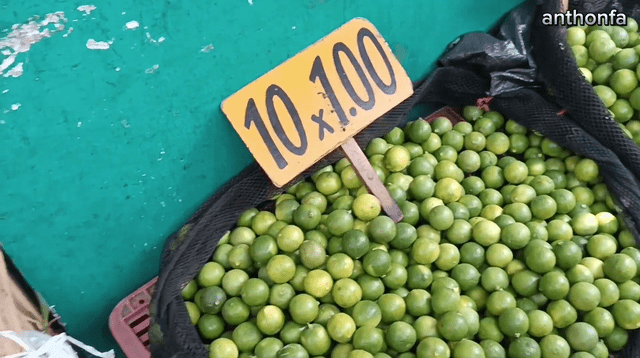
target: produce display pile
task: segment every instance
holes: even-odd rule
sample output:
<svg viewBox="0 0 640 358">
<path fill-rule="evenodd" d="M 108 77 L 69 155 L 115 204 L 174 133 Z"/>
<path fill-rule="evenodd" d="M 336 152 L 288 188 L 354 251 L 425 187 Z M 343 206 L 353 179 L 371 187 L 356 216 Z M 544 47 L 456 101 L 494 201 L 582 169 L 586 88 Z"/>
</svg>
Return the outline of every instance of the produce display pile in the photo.
<svg viewBox="0 0 640 358">
<path fill-rule="evenodd" d="M 640 145 L 640 92 L 639 82 L 640 78 L 640 34 L 638 30 L 638 23 L 632 18 L 628 18 L 627 26 L 575 26 L 567 29 L 567 40 L 585 79 L 594 86 L 595 91 L 609 111 L 613 119 L 620 123 L 621 127 L 627 135 Z"/>
<path fill-rule="evenodd" d="M 465 107 L 465 121 L 454 125 L 442 116 L 430 124 L 421 118 L 368 143 L 365 153 L 404 214 L 403 222 L 395 223 L 381 211 L 379 201 L 364 188 L 351 165 L 344 159 L 322 170 L 275 198 L 275 211 L 251 209 L 243 213 L 229 233 L 220 242 L 210 262 L 181 290 L 190 318 L 213 358 L 308 358 L 312 357 L 379 358 L 478 358 L 606 358 L 625 347 L 630 331 L 640 327 L 640 287 L 638 280 L 640 253 L 633 237 L 616 214 L 615 203 L 601 179 L 596 162 L 578 156 L 496 112 Z"/>
</svg>

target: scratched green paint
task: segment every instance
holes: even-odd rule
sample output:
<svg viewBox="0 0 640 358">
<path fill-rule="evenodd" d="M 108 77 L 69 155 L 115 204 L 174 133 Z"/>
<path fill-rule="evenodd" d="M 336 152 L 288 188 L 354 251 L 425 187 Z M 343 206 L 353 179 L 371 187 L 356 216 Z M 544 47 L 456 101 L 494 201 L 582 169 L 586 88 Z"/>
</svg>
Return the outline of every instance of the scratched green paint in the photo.
<svg viewBox="0 0 640 358">
<path fill-rule="evenodd" d="M 299 1 L 247 0 L 138 1 L 102 0 L 87 3 L 70 1 L 0 1 L 0 35 L 4 37 L 14 24 L 25 23 L 30 16 L 63 11 L 74 31 L 63 38 L 64 31 L 39 42 L 17 60 L 24 62 L 24 74 L 17 78 L 0 77 L 0 99 L 0 161 L 1 173 L 0 241 L 34 287 L 59 311 L 71 335 L 103 351 L 116 347 L 107 327 L 107 317 L 117 302 L 157 274 L 163 240 L 223 184 L 253 159 L 220 111 L 220 101 L 354 17 L 365 17 L 379 29 L 413 80 L 422 78 L 448 43 L 464 32 L 485 30 L 520 1 L 511 0 L 396 1 L 392 7 L 388 1 L 307 0 Z M 87 50 L 86 40 L 113 41 L 108 51 Z M 88 15 L 76 10 L 77 6 L 92 4 L 97 8 Z M 134 30 L 124 30 L 125 23 L 135 19 L 141 26 Z M 214 49 L 208 53 L 200 50 L 211 43 Z M 157 64 L 158 68 L 152 73 L 144 72 Z M 11 104 L 22 104 L 15 112 Z"/>
</svg>

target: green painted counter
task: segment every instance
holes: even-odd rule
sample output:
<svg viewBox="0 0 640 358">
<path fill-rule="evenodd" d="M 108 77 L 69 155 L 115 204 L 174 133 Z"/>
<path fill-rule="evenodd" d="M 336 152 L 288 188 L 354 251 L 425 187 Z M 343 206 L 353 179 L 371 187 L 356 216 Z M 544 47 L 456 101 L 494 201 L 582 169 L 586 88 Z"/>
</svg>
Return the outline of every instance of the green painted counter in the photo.
<svg viewBox="0 0 640 358">
<path fill-rule="evenodd" d="M 49 24 L 50 33 L 17 57 L 0 78 L 0 157 L 1 176 L 0 241 L 34 287 L 58 310 L 73 336 L 103 351 L 116 346 L 108 330 L 107 317 L 117 302 L 158 273 L 159 257 L 165 237 L 180 226 L 217 188 L 251 162 L 251 156 L 219 110 L 221 100 L 354 17 L 365 17 L 378 27 L 414 81 L 424 76 L 448 43 L 464 32 L 485 30 L 520 0 L 488 0 L 480 2 L 465 0 L 436 1 L 408 0 L 392 2 L 380 0 L 361 1 L 333 0 L 272 1 L 264 0 L 204 1 L 98 0 L 90 4 L 72 1 L 0 1 L 0 59 L 5 60 L 12 56 L 6 37 L 14 24 L 24 24 L 35 14 L 41 24 L 47 14 L 59 12 L 58 21 L 65 29 Z M 90 38 L 98 44 L 89 47 L 110 46 L 105 51 L 87 48 Z M 95 5 L 94 10 L 78 11 L 80 5 Z"/>
</svg>

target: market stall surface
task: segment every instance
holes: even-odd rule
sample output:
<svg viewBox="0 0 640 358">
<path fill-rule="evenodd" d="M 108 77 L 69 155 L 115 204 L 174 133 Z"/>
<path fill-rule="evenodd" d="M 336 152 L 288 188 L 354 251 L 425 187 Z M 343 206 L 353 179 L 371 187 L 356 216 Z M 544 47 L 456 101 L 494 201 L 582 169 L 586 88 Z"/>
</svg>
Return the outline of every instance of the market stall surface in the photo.
<svg viewBox="0 0 640 358">
<path fill-rule="evenodd" d="M 166 237 L 179 227 L 213 192 L 253 160 L 218 107 L 226 97 L 354 17 L 365 17 L 377 27 L 413 80 L 422 78 L 449 42 L 467 31 L 484 31 L 520 1 L 508 0 L 469 1 L 465 0 L 438 1 L 406 0 L 391 4 L 386 1 L 307 0 L 283 3 L 263 0 L 212 1 L 99 1 L 88 3 L 61 1 L 0 1 L 0 130 L 3 204 L 0 208 L 0 242 L 30 282 L 66 321 L 70 335 L 103 351 L 117 347 L 108 330 L 107 318 L 116 303 L 157 274 L 161 250 Z"/>
</svg>

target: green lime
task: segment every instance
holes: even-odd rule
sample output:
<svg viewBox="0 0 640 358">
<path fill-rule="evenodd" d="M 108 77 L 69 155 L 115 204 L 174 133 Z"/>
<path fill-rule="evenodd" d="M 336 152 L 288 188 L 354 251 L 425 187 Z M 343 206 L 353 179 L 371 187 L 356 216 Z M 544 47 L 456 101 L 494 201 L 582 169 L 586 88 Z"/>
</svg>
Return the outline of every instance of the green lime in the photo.
<svg viewBox="0 0 640 358">
<path fill-rule="evenodd" d="M 581 67 L 586 66 L 587 62 L 589 58 L 589 52 L 585 46 L 579 45 L 572 45 L 571 48 L 574 57 L 578 66 Z"/>
<path fill-rule="evenodd" d="M 626 346 L 629 340 L 629 333 L 624 329 L 618 326 L 616 326 L 611 334 L 605 337 L 604 341 L 607 347 L 611 351 L 618 351 L 622 349 L 622 348 Z"/>
<path fill-rule="evenodd" d="M 509 248 L 515 250 L 525 247 L 528 243 L 531 237 L 531 233 L 528 227 L 521 223 L 513 223 L 508 225 L 501 230 L 501 234 L 500 238 L 501 242 L 505 244 Z"/>
<path fill-rule="evenodd" d="M 453 355 L 454 358 L 485 358 L 485 353 L 482 346 L 476 342 L 468 339 L 463 339 L 455 345 Z"/>
<path fill-rule="evenodd" d="M 181 291 L 181 295 L 184 300 L 191 300 L 193 299 L 195 294 L 198 290 L 198 285 L 195 280 L 191 280 L 183 287 Z"/>
<path fill-rule="evenodd" d="M 474 240 L 481 245 L 487 247 L 500 241 L 501 231 L 499 226 L 493 222 L 489 221 L 480 221 L 475 224 L 472 228 L 472 236 Z"/>
<path fill-rule="evenodd" d="M 617 243 L 615 239 L 607 235 L 597 234 L 588 239 L 587 248 L 588 253 L 592 256 L 601 260 L 605 260 L 617 252 Z"/>
<path fill-rule="evenodd" d="M 569 358 L 571 352 L 571 348 L 568 342 L 562 337 L 555 334 L 551 334 L 546 336 L 540 340 L 540 348 L 542 357 L 549 358 Z"/>
<path fill-rule="evenodd" d="M 428 337 L 438 337 L 437 326 L 437 320 L 429 315 L 424 315 L 417 318 L 413 324 L 413 326 L 416 331 L 418 341 L 421 341 Z"/>
<path fill-rule="evenodd" d="M 235 344 L 231 339 L 223 338 L 218 338 L 211 343 L 209 347 L 209 358 L 238 358 L 239 354 L 238 348 Z"/>
<path fill-rule="evenodd" d="M 614 318 L 617 325 L 625 329 L 630 330 L 634 330 L 640 327 L 640 304 L 635 301 L 627 299 L 622 299 L 613 304 L 611 312 Z"/>
<path fill-rule="evenodd" d="M 582 250 L 576 243 L 572 241 L 561 240 L 553 242 L 553 251 L 556 257 L 557 261 L 557 266 L 565 270 L 571 269 L 572 268 L 579 263 L 582 258 Z"/>
<path fill-rule="evenodd" d="M 420 342 L 417 347 L 416 352 L 416 358 L 449 358 L 451 353 L 449 346 L 441 339 L 437 337 L 427 337 Z"/>
<path fill-rule="evenodd" d="M 295 343 L 291 343 L 286 345 L 277 352 L 276 358 L 309 358 L 309 354 L 301 344 Z"/>
<path fill-rule="evenodd" d="M 451 276 L 459 285 L 461 290 L 465 291 L 477 285 L 480 281 L 481 275 L 477 268 L 470 264 L 466 263 L 462 263 L 455 266 L 451 272 Z"/>
<path fill-rule="evenodd" d="M 400 353 L 409 351 L 415 344 L 417 340 L 415 329 L 409 324 L 405 322 L 399 321 L 391 324 L 386 331 L 385 335 L 385 339 L 388 347 L 395 351 Z"/>
<path fill-rule="evenodd" d="M 279 337 L 284 344 L 299 343 L 300 341 L 301 334 L 304 328 L 304 326 L 293 321 L 287 321 L 280 332 Z"/>
<path fill-rule="evenodd" d="M 531 211 L 534 217 L 541 220 L 545 220 L 550 218 L 556 214 L 557 210 L 557 205 L 555 200 L 551 196 L 547 195 L 538 195 L 531 203 Z"/>
<path fill-rule="evenodd" d="M 577 264 L 572 268 L 566 271 L 567 279 L 568 277 L 570 284 L 574 284 L 578 282 L 584 282 L 593 283 L 595 279 L 592 271 L 587 267 L 581 264 Z"/>
<path fill-rule="evenodd" d="M 529 319 L 527 313 L 520 309 L 516 307 L 511 307 L 513 308 L 508 308 L 501 312 L 499 316 L 498 323 L 501 330 L 506 336 L 511 337 L 518 337 L 524 334 L 528 331 L 529 327 Z"/>
<path fill-rule="evenodd" d="M 596 62 L 601 63 L 608 62 L 611 57 L 615 54 L 617 46 L 615 42 L 609 38 L 602 37 L 594 40 L 590 43 L 588 53 L 589 51 L 589 57 L 593 58 Z"/>
<path fill-rule="evenodd" d="M 201 316 L 200 310 L 196 304 L 190 301 L 185 301 L 185 305 L 192 325 L 196 325 L 199 320 Z"/>
<path fill-rule="evenodd" d="M 337 305 L 343 308 L 349 308 L 354 306 L 357 302 L 361 300 L 362 296 L 362 291 L 361 287 L 357 283 L 357 282 L 349 278 L 343 278 L 335 282 L 332 289 L 331 293 L 334 300 Z"/>
<path fill-rule="evenodd" d="M 565 328 L 577 321 L 577 312 L 569 302 L 561 299 L 553 301 L 547 306 L 546 311 L 549 314 L 553 321 L 554 327 L 559 328 Z"/>
<path fill-rule="evenodd" d="M 408 278 L 408 273 L 406 268 L 400 264 L 396 263 L 391 263 L 390 268 L 386 275 L 382 279 L 386 287 L 390 289 L 399 289 L 403 287 L 406 283 Z"/>
<path fill-rule="evenodd" d="M 623 98 L 619 98 L 613 104 L 610 109 L 613 113 L 615 120 L 620 123 L 625 123 L 629 121 L 633 117 L 634 111 L 629 101 Z"/>
<path fill-rule="evenodd" d="M 299 294 L 290 300 L 289 309 L 291 317 L 296 323 L 301 324 L 306 324 L 312 322 L 317 316 L 319 312 L 319 304 L 317 300 L 312 296 L 307 294 Z"/>
<path fill-rule="evenodd" d="M 315 229 L 320 223 L 322 214 L 320 208 L 311 204 L 303 204 L 297 207 L 293 213 L 293 220 L 297 226 L 301 228 L 306 231 Z M 324 207 L 326 207 L 326 198 L 325 200 Z"/>
<path fill-rule="evenodd" d="M 511 358 L 541 358 L 541 351 L 540 347 L 537 342 L 533 339 L 528 337 L 522 337 L 514 339 L 510 342 L 508 350 L 508 356 Z"/>
<path fill-rule="evenodd" d="M 225 273 L 224 267 L 216 262 L 207 262 L 202 268 L 199 272 L 196 280 L 199 286 L 202 287 L 219 286 Z"/>
<path fill-rule="evenodd" d="M 360 327 L 364 326 L 375 327 L 381 322 L 382 316 L 382 312 L 379 306 L 375 302 L 368 300 L 362 300 L 353 307 L 352 316 L 356 325 Z"/>
<path fill-rule="evenodd" d="M 501 344 L 496 341 L 492 340 L 484 340 L 479 343 L 483 350 L 486 358 L 506 358 L 507 356 L 505 349 Z"/>
<path fill-rule="evenodd" d="M 331 317 L 340 312 L 340 309 L 336 306 L 330 303 L 322 303 L 319 307 L 318 317 L 312 322 L 325 326 Z"/>
<path fill-rule="evenodd" d="M 382 315 L 382 323 L 391 323 L 399 320 L 405 315 L 406 311 L 406 304 L 403 298 L 397 294 L 391 293 L 385 293 L 378 298 L 377 303 L 381 311 Z"/>
<path fill-rule="evenodd" d="M 363 299 L 368 300 L 375 300 L 381 296 L 384 293 L 385 289 L 384 285 L 381 279 L 371 276 L 367 274 L 363 274 L 357 278 L 357 283 L 361 286 L 363 293 Z"/>
<path fill-rule="evenodd" d="M 574 233 L 574 228 L 567 223 L 559 219 L 555 219 L 550 221 L 547 225 L 547 229 L 549 241 L 553 242 L 556 241 L 565 241 L 569 240 L 573 237 Z M 578 224 L 582 224 L 579 221 Z M 589 229 L 588 225 L 586 229 Z"/>
<path fill-rule="evenodd" d="M 540 292 L 545 295 L 548 299 L 553 300 L 557 300 L 565 298 L 569 294 L 571 287 L 569 281 L 565 275 L 561 272 L 556 271 L 552 271 L 543 275 L 541 279 L 539 285 Z"/>
<path fill-rule="evenodd" d="M 315 182 L 316 187 L 318 191 L 324 195 L 330 195 L 334 194 L 340 190 L 342 186 L 341 178 L 339 174 L 332 172 L 327 171 L 320 174 L 317 178 Z"/>
<path fill-rule="evenodd" d="M 485 263 L 485 250 L 482 246 L 475 242 L 468 242 L 463 244 L 459 251 L 460 251 L 460 259 L 462 263 L 468 263 L 472 265 L 478 269 Z"/>
<path fill-rule="evenodd" d="M 634 71 L 627 69 L 619 69 L 611 75 L 610 82 L 611 88 L 619 95 L 626 95 L 630 93 L 636 88 L 638 84 L 638 80 Z"/>
<path fill-rule="evenodd" d="M 432 133 L 427 140 L 427 141 L 423 142 L 421 146 L 422 146 L 423 150 L 428 153 L 433 153 L 438 149 L 441 147 L 442 143 L 439 135 L 435 133 Z"/>
<path fill-rule="evenodd" d="M 511 203 L 504 207 L 503 213 L 512 217 L 518 222 L 523 223 L 528 223 L 532 218 L 532 214 L 530 208 L 526 204 L 522 203 Z"/>
<path fill-rule="evenodd" d="M 364 256 L 363 262 L 363 267 L 366 273 L 372 276 L 376 277 L 380 277 L 385 275 L 389 271 L 391 263 L 391 258 L 388 252 L 381 250 L 372 250 Z"/>
<path fill-rule="evenodd" d="M 565 333 L 565 337 L 570 345 L 574 350 L 581 351 L 589 351 L 595 347 L 599 339 L 598 334 L 595 328 L 587 323 L 583 322 L 577 322 L 572 324 L 566 329 Z"/>
<path fill-rule="evenodd" d="M 336 314 L 328 321 L 327 326 L 327 331 L 332 339 L 339 343 L 346 343 L 350 341 L 356 330 L 356 324 L 351 316 L 341 312 Z"/>
<path fill-rule="evenodd" d="M 489 166 L 482 170 L 481 177 L 485 183 L 486 187 L 494 189 L 499 188 L 503 185 L 505 180 L 503 175 L 503 171 L 500 167 L 496 166 Z"/>
<path fill-rule="evenodd" d="M 345 234 L 349 230 L 353 229 L 354 223 L 354 219 L 350 212 L 346 210 L 339 209 L 332 212 L 328 215 L 327 220 L 327 228 L 331 234 L 337 236 L 341 236 Z"/>
<path fill-rule="evenodd" d="M 411 159 L 411 155 L 408 149 L 400 145 L 394 145 L 385 152 L 384 156 L 384 160 L 385 168 L 392 172 L 399 172 L 405 169 L 410 163 Z"/>
<path fill-rule="evenodd" d="M 608 212 L 602 212 L 595 215 L 598 222 L 598 232 L 612 235 L 617 232 L 619 228 L 618 219 L 612 214 Z"/>
<path fill-rule="evenodd" d="M 516 273 L 512 278 L 511 283 L 515 291 L 522 296 L 527 297 L 532 295 L 538 292 L 538 284 L 540 280 L 540 275 L 532 271 L 528 270 L 523 270 Z"/>
<path fill-rule="evenodd" d="M 313 269 L 317 268 L 321 266 L 325 263 L 327 257 L 326 256 L 325 248 L 321 244 L 316 241 L 309 240 L 305 240 L 300 247 L 298 252 L 299 252 L 301 262 L 305 267 L 309 269 Z"/>
<path fill-rule="evenodd" d="M 198 307 L 200 311 L 206 314 L 215 314 L 219 313 L 227 299 L 227 295 L 223 289 L 217 286 L 210 286 L 202 289 L 196 293 L 195 298 L 195 302 Z"/>
<path fill-rule="evenodd" d="M 197 323 L 198 332 L 203 339 L 208 340 L 214 340 L 220 337 L 224 331 L 225 324 L 222 318 L 218 315 L 214 315 L 204 314 L 199 319 Z"/>
<path fill-rule="evenodd" d="M 324 354 L 330 350 L 331 346 L 331 340 L 325 328 L 321 325 L 316 323 L 312 323 L 305 327 L 301 334 L 300 341 L 301 345 L 306 349 L 309 355 L 316 356 Z"/>
<path fill-rule="evenodd" d="M 291 280 L 294 276 L 296 272 L 296 267 L 295 263 L 291 257 L 284 255 L 274 255 L 268 262 L 266 267 L 269 278 L 275 283 L 285 283 Z"/>
<path fill-rule="evenodd" d="M 275 358 L 278 351 L 284 347 L 283 342 L 276 338 L 272 337 L 266 337 L 259 342 L 256 346 L 254 350 L 254 355 L 255 353 L 256 358 Z"/>
<path fill-rule="evenodd" d="M 458 249 L 455 245 L 446 243 L 444 244 L 440 244 L 440 253 L 438 257 L 435 262 L 436 266 L 441 270 L 445 271 L 449 271 L 459 263 L 460 259 L 460 254 Z"/>
<path fill-rule="evenodd" d="M 598 85 L 605 85 L 609 83 L 609 80 L 614 71 L 613 63 L 605 63 L 597 66 L 593 72 L 593 82 Z"/>
<path fill-rule="evenodd" d="M 487 299 L 486 307 L 489 313 L 494 316 L 499 316 L 505 309 L 509 308 L 516 307 L 516 301 L 513 295 L 506 291 L 502 290 L 498 290 L 491 293 Z"/>
<path fill-rule="evenodd" d="M 504 339 L 504 335 L 500 329 L 497 317 L 488 316 L 481 319 L 479 325 L 478 337 L 483 340 L 491 340 L 499 342 Z"/>
<path fill-rule="evenodd" d="M 616 324 L 614 317 L 610 311 L 601 307 L 598 307 L 593 310 L 585 314 L 584 319 L 583 317 L 584 322 L 589 324 L 595 328 L 600 338 L 604 338 L 613 332 Z"/>
<path fill-rule="evenodd" d="M 635 262 L 632 258 L 627 255 L 621 253 L 619 254 L 615 254 L 605 260 L 603 269 L 606 276 L 610 279 L 616 282 L 621 283 L 628 281 L 636 275 L 637 271 L 637 266 Z"/>
<path fill-rule="evenodd" d="M 625 28 L 618 26 L 613 26 L 612 28 L 611 26 L 611 31 L 610 35 L 612 40 L 614 41 L 617 47 L 622 48 L 626 47 L 629 42 L 629 35 L 625 29 Z"/>
<path fill-rule="evenodd" d="M 568 299 L 571 304 L 578 310 L 586 312 L 590 311 L 596 308 L 600 302 L 601 296 L 599 289 L 591 283 L 585 282 L 576 282 L 571 288 L 569 292 Z"/>
<path fill-rule="evenodd" d="M 529 174 L 527 165 L 525 163 L 516 160 L 508 164 L 504 169 L 504 177 L 507 182 L 514 184 L 518 184 L 522 183 L 526 179 Z"/>
<path fill-rule="evenodd" d="M 434 133 L 439 134 L 437 135 L 442 135 L 447 132 L 452 130 L 452 124 L 450 120 L 448 118 L 444 117 L 438 117 L 432 122 L 431 127 Z"/>
<path fill-rule="evenodd" d="M 368 194 L 357 196 L 352 204 L 353 212 L 358 219 L 365 221 L 370 221 L 377 217 L 380 214 L 381 210 L 380 202 L 378 200 L 374 195 Z"/>
<path fill-rule="evenodd" d="M 249 317 L 250 313 L 250 308 L 247 304 L 243 302 L 241 298 L 237 297 L 232 297 L 225 302 L 223 306 L 221 311 L 223 319 L 230 325 L 237 325 L 241 323 L 246 321 Z"/>
<path fill-rule="evenodd" d="M 440 335 L 444 338 L 449 341 L 459 341 L 467 336 L 468 329 L 467 322 L 462 314 L 454 311 L 450 311 L 443 314 L 438 320 L 437 328 Z"/>
<path fill-rule="evenodd" d="M 514 187 L 509 194 L 508 197 L 511 203 L 521 203 L 528 204 L 536 198 L 536 192 L 534 188 L 529 185 L 525 184 L 521 184 Z"/>
<path fill-rule="evenodd" d="M 232 338 L 237 347 L 240 352 L 252 352 L 257 344 L 261 341 L 263 337 L 261 332 L 255 324 L 251 322 L 243 322 L 234 329 L 232 334 Z"/>
<path fill-rule="evenodd" d="M 331 292 L 331 290 L 333 287 L 333 279 L 331 275 L 326 271 L 320 270 L 311 270 L 305 277 L 303 281 L 304 291 L 314 297 L 319 298 L 323 297 Z"/>
<path fill-rule="evenodd" d="M 326 269 L 332 278 L 337 280 L 339 279 L 351 277 L 353 273 L 355 265 L 354 261 L 347 255 L 343 253 L 336 253 L 331 255 L 327 261 Z"/>
<path fill-rule="evenodd" d="M 483 288 L 489 292 L 492 292 L 497 290 L 506 289 L 509 285 L 509 278 L 507 273 L 502 268 L 496 267 L 487 267 L 481 274 L 481 279 L 480 281 Z"/>
<path fill-rule="evenodd" d="M 390 217 L 384 216 L 379 216 L 371 221 L 367 227 L 367 233 L 372 240 L 379 243 L 387 243 L 394 239 L 396 232 L 396 225 Z"/>
<path fill-rule="evenodd" d="M 241 297 L 244 302 L 251 307 L 261 306 L 265 304 L 268 300 L 269 296 L 269 286 L 263 281 L 257 278 L 251 278 L 242 286 L 241 293 Z"/>
<path fill-rule="evenodd" d="M 529 327 L 528 332 L 531 336 L 536 337 L 544 337 L 552 333 L 553 327 L 553 321 L 550 315 L 546 311 L 535 309 L 527 313 L 529 320 Z"/>
<path fill-rule="evenodd" d="M 429 224 L 436 229 L 442 231 L 447 230 L 453 223 L 454 219 L 453 212 L 448 207 L 443 205 L 440 205 L 435 207 L 430 210 L 428 216 Z"/>
<path fill-rule="evenodd" d="M 374 326 L 362 326 L 357 329 L 353 337 L 353 344 L 355 349 L 364 350 L 372 354 L 380 352 L 383 347 L 384 341 L 384 335 L 381 329 L 377 328 Z"/>
<path fill-rule="evenodd" d="M 577 179 L 583 182 L 592 182 L 598 177 L 599 173 L 599 169 L 597 164 L 591 159 L 585 158 L 580 161 L 576 166 L 575 170 L 575 174 Z"/>
<path fill-rule="evenodd" d="M 459 304 L 460 300 L 460 295 L 459 288 L 448 288 L 436 289 L 432 287 L 432 296 L 431 303 L 433 311 L 437 314 L 441 314 L 455 310 Z"/>
</svg>

